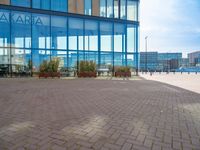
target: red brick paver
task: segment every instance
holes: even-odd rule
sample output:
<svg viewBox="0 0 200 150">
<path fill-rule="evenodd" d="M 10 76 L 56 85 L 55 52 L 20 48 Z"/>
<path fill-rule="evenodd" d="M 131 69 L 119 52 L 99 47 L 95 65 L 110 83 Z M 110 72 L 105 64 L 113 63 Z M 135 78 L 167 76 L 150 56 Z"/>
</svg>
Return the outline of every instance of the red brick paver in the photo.
<svg viewBox="0 0 200 150">
<path fill-rule="evenodd" d="M 145 80 L 131 81 L 126 80 L 122 81 L 85 79 L 68 80 L 50 79 L 0 79 L 0 150 L 65 150 L 69 149 L 82 150 L 151 150 L 157 149 L 160 150 L 187 150 L 191 149 L 196 150 L 200 149 L 200 95 L 198 94 L 165 84 Z"/>
</svg>

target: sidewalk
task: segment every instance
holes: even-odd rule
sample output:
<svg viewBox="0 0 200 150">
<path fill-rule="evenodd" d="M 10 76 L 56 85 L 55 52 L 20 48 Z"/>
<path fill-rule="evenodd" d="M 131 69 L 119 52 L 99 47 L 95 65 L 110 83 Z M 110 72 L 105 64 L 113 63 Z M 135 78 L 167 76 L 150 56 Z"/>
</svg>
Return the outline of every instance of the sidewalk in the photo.
<svg viewBox="0 0 200 150">
<path fill-rule="evenodd" d="M 153 73 L 151 76 L 150 73 L 144 74 L 146 73 L 140 73 L 140 76 L 148 80 L 158 81 L 161 82 L 176 86 L 182 88 L 198 93 L 200 93 L 200 73 L 196 74 L 197 73 L 189 73 L 191 74 L 185 73 L 168 73 L 170 74 L 162 73 Z"/>
</svg>

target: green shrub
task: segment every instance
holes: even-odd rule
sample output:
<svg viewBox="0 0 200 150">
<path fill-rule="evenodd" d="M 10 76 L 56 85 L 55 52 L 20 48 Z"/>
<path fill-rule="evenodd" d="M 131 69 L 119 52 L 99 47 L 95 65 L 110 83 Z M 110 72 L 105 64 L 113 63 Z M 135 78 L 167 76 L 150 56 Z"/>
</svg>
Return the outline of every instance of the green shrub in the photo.
<svg viewBox="0 0 200 150">
<path fill-rule="evenodd" d="M 118 72 L 130 72 L 130 67 L 122 66 L 117 66 L 119 67 L 115 67 L 115 71 Z"/>
<path fill-rule="evenodd" d="M 39 68 L 39 72 L 42 73 L 47 72 L 45 73 L 50 72 L 58 72 L 59 63 L 59 59 L 55 58 L 57 59 L 53 59 L 48 62 L 49 61 L 45 60 L 41 63 Z"/>
<path fill-rule="evenodd" d="M 40 65 L 39 70 L 40 73 L 48 72 L 48 61 L 44 60 Z"/>
<path fill-rule="evenodd" d="M 57 58 L 50 60 L 48 66 L 48 72 L 58 72 L 59 63 L 59 59 Z"/>
<path fill-rule="evenodd" d="M 92 61 L 80 61 L 79 66 L 79 71 L 82 72 L 96 72 L 96 63 Z"/>
</svg>

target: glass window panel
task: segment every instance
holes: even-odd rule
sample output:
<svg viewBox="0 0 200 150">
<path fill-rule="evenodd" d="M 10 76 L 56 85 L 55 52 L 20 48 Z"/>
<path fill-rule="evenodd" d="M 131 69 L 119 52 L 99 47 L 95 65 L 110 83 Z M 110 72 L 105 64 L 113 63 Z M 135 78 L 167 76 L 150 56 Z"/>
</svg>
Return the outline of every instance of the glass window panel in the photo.
<svg viewBox="0 0 200 150">
<path fill-rule="evenodd" d="M 85 52 L 83 51 L 79 51 L 78 59 L 79 63 L 80 61 L 84 61 L 85 59 Z"/>
<path fill-rule="evenodd" d="M 11 0 L 11 4 L 15 6 L 29 7 L 30 7 L 31 3 L 31 0 Z"/>
<path fill-rule="evenodd" d="M 77 2 L 77 12 L 76 13 L 80 14 L 84 14 L 84 0 L 76 0 Z M 88 1 L 89 0 L 87 0 L 87 1 Z"/>
<path fill-rule="evenodd" d="M 99 51 L 98 50 L 98 26 L 97 22 L 93 21 L 86 20 L 85 23 L 85 50 Z"/>
<path fill-rule="evenodd" d="M 91 11 L 92 13 L 91 9 L 92 5 L 92 1 L 90 0 L 85 0 L 84 11 L 85 9 L 85 14 L 87 15 L 91 15 Z"/>
<path fill-rule="evenodd" d="M 83 36 L 83 32 L 81 35 L 78 35 L 78 50 L 84 50 L 83 45 L 83 38 L 82 34 Z"/>
<path fill-rule="evenodd" d="M 127 18 L 128 20 L 137 21 L 138 20 L 137 17 L 137 3 L 139 3 L 133 0 L 127 0 Z"/>
<path fill-rule="evenodd" d="M 8 72 L 9 68 L 8 70 L 8 66 L 4 66 L 10 64 L 10 59 L 9 58 L 10 54 L 10 50 L 6 48 L 0 48 L 0 67 L 1 71 L 5 73 Z"/>
<path fill-rule="evenodd" d="M 67 49 L 67 21 L 65 17 L 62 17 L 52 16 L 51 21 L 51 41 L 52 39 L 51 44 L 52 44 L 51 48 L 54 49 Z"/>
<path fill-rule="evenodd" d="M 43 49 L 50 48 L 50 17 L 47 15 L 36 14 L 32 14 L 33 25 L 32 26 L 32 43 L 33 41 L 32 46 L 34 48 L 41 48 Z"/>
<path fill-rule="evenodd" d="M 125 52 L 125 28 L 123 24 L 114 24 L 114 51 L 117 52 Z"/>
<path fill-rule="evenodd" d="M 68 12 L 72 13 L 76 13 L 76 1 L 74 0 L 68 0 Z"/>
<path fill-rule="evenodd" d="M 98 52 L 90 52 L 86 51 L 85 54 L 85 59 L 88 61 L 92 61 L 96 63 L 97 65 L 98 63 Z"/>
<path fill-rule="evenodd" d="M 33 72 L 38 72 L 39 71 L 39 67 L 40 65 L 44 60 L 49 61 L 50 59 L 50 50 L 32 50 L 32 58 L 33 68 Z"/>
<path fill-rule="evenodd" d="M 113 65 L 113 60 L 112 62 L 113 58 L 111 51 L 110 53 L 106 52 L 108 53 L 104 52 L 101 52 L 101 58 L 100 62 L 101 60 L 100 65 L 110 67 L 110 65 Z"/>
<path fill-rule="evenodd" d="M 132 68 L 136 66 L 135 64 L 136 64 L 134 57 L 134 55 L 132 54 L 128 54 L 127 57 L 127 66 L 131 67 Z"/>
<path fill-rule="evenodd" d="M 22 47 L 23 49 L 24 45 L 24 38 L 16 37 L 14 40 L 15 44 L 11 46 L 16 47 Z"/>
<path fill-rule="evenodd" d="M 136 27 L 133 25 L 128 25 L 127 28 L 127 52 L 128 52 L 132 53 L 135 52 L 136 46 Z"/>
<path fill-rule="evenodd" d="M 63 51 L 53 50 L 51 53 L 51 59 L 56 59 L 54 58 L 59 59 L 59 69 L 64 68 L 62 67 L 67 67 L 67 51 Z"/>
<path fill-rule="evenodd" d="M 100 16 L 105 17 L 106 17 L 106 0 L 100 0 Z"/>
<path fill-rule="evenodd" d="M 0 39 L 0 47 L 4 47 L 4 43 L 3 40 L 5 39 L 1 38 Z"/>
<path fill-rule="evenodd" d="M 119 18 L 119 0 L 114 0 L 114 18 Z"/>
<path fill-rule="evenodd" d="M 113 38 L 112 33 L 112 24 L 110 23 L 101 22 L 100 25 L 100 32 L 101 36 L 100 34 L 101 40 L 101 51 L 112 51 L 112 36 Z"/>
<path fill-rule="evenodd" d="M 7 47 L 11 46 L 9 45 L 10 41 L 10 16 L 9 12 L 4 10 L 0 9 L 0 46 L 3 47 Z"/>
<path fill-rule="evenodd" d="M 32 0 L 32 6 L 33 8 L 44 9 L 50 9 L 50 0 Z"/>
<path fill-rule="evenodd" d="M 77 50 L 77 36 L 69 36 L 69 49 L 72 50 Z"/>
<path fill-rule="evenodd" d="M 69 67 L 77 67 L 77 60 L 78 62 L 77 57 L 77 52 L 75 51 L 69 51 Z"/>
<path fill-rule="evenodd" d="M 126 0 L 120 0 L 120 18 L 122 19 L 126 19 Z"/>
<path fill-rule="evenodd" d="M 123 53 L 114 53 L 114 65 L 117 66 L 124 66 L 125 64 L 125 54 Z"/>
<path fill-rule="evenodd" d="M 25 47 L 27 48 L 31 48 L 31 37 L 25 37 Z"/>
<path fill-rule="evenodd" d="M 11 33 L 11 35 L 12 47 L 25 48 L 31 48 L 31 15 L 30 13 L 26 13 L 16 12 L 13 11 L 11 15 L 12 15 Z"/>
<path fill-rule="evenodd" d="M 30 75 L 31 69 L 30 63 L 31 59 L 31 53 L 27 53 L 27 50 L 23 49 L 12 49 L 12 70 L 14 74 L 15 72 L 17 76 L 18 73 L 27 73 L 25 74 Z"/>
<path fill-rule="evenodd" d="M 92 15 L 97 16 L 99 16 L 99 12 L 100 10 L 99 7 L 100 9 L 99 4 L 100 4 L 99 0 L 93 0 L 92 3 Z"/>
<path fill-rule="evenodd" d="M 51 9 L 55 11 L 58 11 L 67 12 L 67 0 L 51 0 Z"/>
<path fill-rule="evenodd" d="M 69 23 L 68 23 L 69 25 L 68 34 L 69 38 L 68 36 L 69 40 L 69 49 L 72 50 L 83 50 L 83 20 L 79 19 L 71 18 L 68 19 Z"/>
<path fill-rule="evenodd" d="M 10 0 L 0 0 L 0 4 L 10 5 L 8 4 L 10 4 Z"/>
<path fill-rule="evenodd" d="M 113 16 L 113 0 L 107 0 L 107 17 L 112 18 Z"/>
</svg>

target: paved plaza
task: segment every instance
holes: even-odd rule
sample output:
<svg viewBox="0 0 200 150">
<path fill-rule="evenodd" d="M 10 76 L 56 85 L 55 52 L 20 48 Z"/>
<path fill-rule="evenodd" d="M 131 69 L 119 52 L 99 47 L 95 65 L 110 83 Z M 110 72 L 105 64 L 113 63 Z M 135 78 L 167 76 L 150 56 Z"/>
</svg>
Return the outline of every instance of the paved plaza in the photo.
<svg viewBox="0 0 200 150">
<path fill-rule="evenodd" d="M 177 73 L 179 72 L 174 73 L 170 72 L 171 73 L 153 73 L 152 75 L 149 73 L 140 73 L 140 76 L 148 80 L 158 81 L 161 82 L 176 86 L 182 88 L 195 92 L 200 94 L 200 73 L 185 73 L 187 72 L 181 73 Z"/>
<path fill-rule="evenodd" d="M 190 91 L 170 85 L 158 82 L 146 80 L 107 80 L 85 79 L 72 79 L 68 80 L 58 79 L 38 79 L 30 78 L 28 79 L 0 79 L 0 150 L 81 150 L 171 150 L 200 150 L 200 95 Z"/>
</svg>

